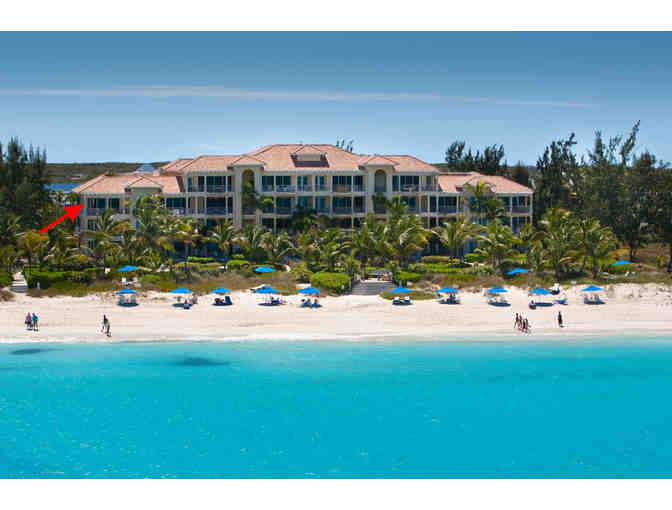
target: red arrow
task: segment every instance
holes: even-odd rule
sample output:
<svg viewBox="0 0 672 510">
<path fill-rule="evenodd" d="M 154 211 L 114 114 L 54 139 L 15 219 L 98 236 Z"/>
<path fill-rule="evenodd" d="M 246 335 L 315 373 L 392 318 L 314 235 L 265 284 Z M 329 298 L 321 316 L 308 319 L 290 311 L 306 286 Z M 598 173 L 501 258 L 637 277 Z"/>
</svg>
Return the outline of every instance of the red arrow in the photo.
<svg viewBox="0 0 672 510">
<path fill-rule="evenodd" d="M 50 224 L 40 230 L 40 234 L 44 234 L 44 233 L 58 224 L 67 218 L 74 222 L 77 216 L 83 207 L 83 205 L 75 205 L 71 206 L 65 206 L 64 208 L 66 212 L 65 214 Z"/>
</svg>

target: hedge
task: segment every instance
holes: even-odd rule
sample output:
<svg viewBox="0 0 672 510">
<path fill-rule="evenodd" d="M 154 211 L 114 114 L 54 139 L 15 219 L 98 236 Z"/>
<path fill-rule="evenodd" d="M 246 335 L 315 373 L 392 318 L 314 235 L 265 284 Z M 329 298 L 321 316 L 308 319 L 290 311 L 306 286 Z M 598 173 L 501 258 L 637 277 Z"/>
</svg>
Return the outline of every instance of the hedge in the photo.
<svg viewBox="0 0 672 510">
<path fill-rule="evenodd" d="M 215 259 L 211 257 L 202 257 L 190 256 L 187 258 L 187 262 L 196 263 L 210 263 L 215 262 Z"/>
<path fill-rule="evenodd" d="M 228 272 L 229 271 L 235 271 L 243 269 L 249 266 L 250 264 L 251 263 L 246 260 L 238 259 L 233 259 L 228 262 L 226 266 Z"/>
<path fill-rule="evenodd" d="M 305 262 L 301 262 L 296 264 L 291 267 L 291 274 L 295 277 L 296 281 L 302 283 L 306 283 L 310 281 L 310 278 L 313 273 L 309 270 Z"/>
<path fill-rule="evenodd" d="M 448 266 L 444 264 L 434 263 L 425 264 L 428 273 L 449 274 L 462 272 L 462 269 Z"/>
<path fill-rule="evenodd" d="M 64 281 L 68 279 L 68 272 L 63 271 L 53 272 L 32 270 L 26 275 L 24 275 L 29 288 L 36 288 L 38 283 L 41 289 L 47 289 L 54 283 L 60 281 Z"/>
<path fill-rule="evenodd" d="M 419 281 L 423 274 L 407 271 L 401 270 L 396 273 L 395 277 L 396 281 L 402 283 L 400 284 L 405 284 L 409 282 L 412 283 Z"/>
<path fill-rule="evenodd" d="M 422 256 L 421 262 L 425 264 L 449 264 L 453 263 L 453 259 L 448 256 Z"/>
<path fill-rule="evenodd" d="M 326 290 L 335 293 L 340 293 L 349 290 L 350 282 L 350 278 L 344 273 L 317 272 L 311 275 L 310 278 L 310 284 L 315 287 L 321 290 Z"/>
</svg>

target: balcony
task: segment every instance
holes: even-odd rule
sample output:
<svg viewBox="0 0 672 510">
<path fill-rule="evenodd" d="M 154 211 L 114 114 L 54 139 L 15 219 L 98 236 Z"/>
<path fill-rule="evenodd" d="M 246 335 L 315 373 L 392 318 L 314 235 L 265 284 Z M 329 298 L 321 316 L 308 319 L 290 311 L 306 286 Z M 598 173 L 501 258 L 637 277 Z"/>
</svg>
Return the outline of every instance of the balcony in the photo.
<svg viewBox="0 0 672 510">
<path fill-rule="evenodd" d="M 375 186 L 374 188 L 374 192 L 377 193 L 386 193 L 387 189 L 386 190 L 386 186 Z"/>
<path fill-rule="evenodd" d="M 253 208 L 245 207 L 247 208 L 243 208 L 243 215 L 248 215 L 246 216 L 255 215 L 256 213 L 256 212 L 254 208 Z"/>
<path fill-rule="evenodd" d="M 207 192 L 210 193 L 226 193 L 232 191 L 228 186 L 224 185 L 208 185 L 207 188 Z"/>
<path fill-rule="evenodd" d="M 275 192 L 278 193 L 294 193 L 295 191 L 295 186 L 291 185 L 277 185 L 275 188 Z"/>
<path fill-rule="evenodd" d="M 206 215 L 211 216 L 227 216 L 231 214 L 231 212 L 228 208 L 224 207 L 220 207 L 214 206 L 216 207 L 206 207 L 205 212 Z"/>
<path fill-rule="evenodd" d="M 304 185 L 302 186 L 297 186 L 297 192 L 301 193 L 312 192 L 312 186 L 310 185 Z"/>
<path fill-rule="evenodd" d="M 353 209 L 354 213 L 358 214 L 365 213 L 365 207 L 363 206 L 355 206 Z"/>
<path fill-rule="evenodd" d="M 529 214 L 531 208 L 528 206 L 513 206 L 512 209 L 512 213 L 517 214 Z"/>
<path fill-rule="evenodd" d="M 374 213 L 377 214 L 386 214 L 386 208 L 384 207 L 380 207 L 374 206 Z"/>
<path fill-rule="evenodd" d="M 266 193 L 270 192 L 274 192 L 274 186 L 272 185 L 262 185 L 262 192 L 266 192 Z"/>
<path fill-rule="evenodd" d="M 168 208 L 168 211 L 170 215 L 175 216 L 185 216 L 187 213 L 187 208 L 179 208 L 171 207 L 173 208 Z"/>
<path fill-rule="evenodd" d="M 291 207 L 276 207 L 275 214 L 278 215 L 291 215 L 293 212 L 293 208 Z"/>
<path fill-rule="evenodd" d="M 103 212 L 107 209 L 111 210 L 113 214 L 127 214 L 123 209 L 109 208 L 87 208 L 87 212 L 86 215 L 89 216 L 102 216 Z"/>
<path fill-rule="evenodd" d="M 333 214 L 338 215 L 351 215 L 353 211 L 354 210 L 350 207 L 334 207 L 333 210 Z"/>
<path fill-rule="evenodd" d="M 353 185 L 352 188 L 353 188 L 353 192 L 358 193 L 365 192 L 366 190 L 366 186 L 364 185 Z"/>
<path fill-rule="evenodd" d="M 438 209 L 439 214 L 453 214 L 457 213 L 457 206 L 439 206 Z"/>
<path fill-rule="evenodd" d="M 188 186 L 188 192 L 192 193 L 193 192 L 205 192 L 205 186 L 203 185 L 192 185 Z"/>
<path fill-rule="evenodd" d="M 325 214 L 329 214 L 330 210 L 326 207 L 318 207 L 315 209 L 317 214 L 321 214 L 323 215 Z"/>
<path fill-rule="evenodd" d="M 420 190 L 420 186 L 418 185 L 402 185 L 399 187 L 401 192 L 408 193 L 412 193 L 419 192 Z"/>
<path fill-rule="evenodd" d="M 352 186 L 350 185 L 334 185 L 333 188 L 333 192 L 338 193 L 348 193 L 352 192 Z"/>
<path fill-rule="evenodd" d="M 315 191 L 318 192 L 325 192 L 329 191 L 328 186 L 325 184 L 317 184 L 319 185 L 315 185 Z"/>
<path fill-rule="evenodd" d="M 434 185 L 425 185 L 421 187 L 422 191 L 427 192 L 435 192 L 440 191 L 440 188 L 438 186 Z"/>
</svg>

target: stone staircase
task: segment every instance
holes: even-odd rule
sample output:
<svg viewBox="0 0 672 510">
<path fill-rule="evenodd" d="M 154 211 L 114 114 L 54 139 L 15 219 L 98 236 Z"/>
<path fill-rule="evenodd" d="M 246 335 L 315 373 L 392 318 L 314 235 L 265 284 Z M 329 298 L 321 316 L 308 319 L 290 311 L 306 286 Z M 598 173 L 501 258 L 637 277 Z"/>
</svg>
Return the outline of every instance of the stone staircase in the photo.
<svg viewBox="0 0 672 510">
<path fill-rule="evenodd" d="M 28 289 L 28 287 L 25 279 L 21 273 L 15 273 L 13 277 L 13 282 L 11 287 L 11 291 L 17 293 L 25 293 Z"/>
<path fill-rule="evenodd" d="M 351 295 L 377 295 L 395 288 L 396 287 L 392 282 L 375 280 L 363 280 L 354 284 L 351 290 Z"/>
</svg>

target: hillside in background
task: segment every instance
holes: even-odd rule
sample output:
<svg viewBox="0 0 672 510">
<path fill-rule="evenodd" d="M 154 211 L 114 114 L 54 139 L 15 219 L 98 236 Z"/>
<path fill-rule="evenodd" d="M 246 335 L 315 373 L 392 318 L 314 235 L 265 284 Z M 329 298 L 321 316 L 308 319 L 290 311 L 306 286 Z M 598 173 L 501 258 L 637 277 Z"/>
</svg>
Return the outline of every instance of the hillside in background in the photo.
<svg viewBox="0 0 672 510">
<path fill-rule="evenodd" d="M 82 182 L 101 174 L 106 173 L 124 173 L 134 171 L 144 163 L 120 162 L 108 162 L 104 163 L 47 163 L 47 172 L 49 183 L 73 183 Z M 165 164 L 166 162 L 153 162 L 152 164 L 156 169 Z"/>
</svg>

